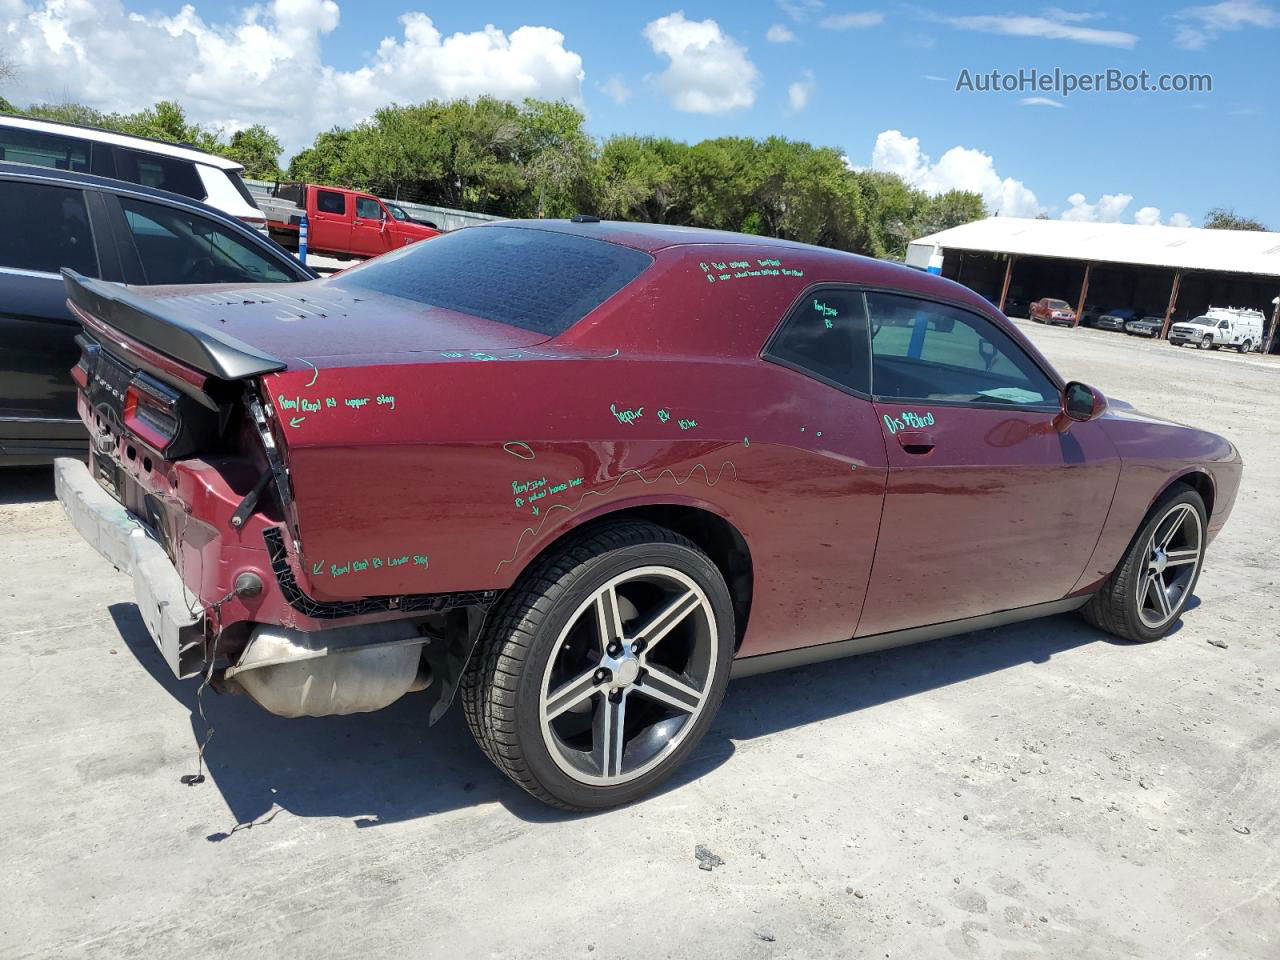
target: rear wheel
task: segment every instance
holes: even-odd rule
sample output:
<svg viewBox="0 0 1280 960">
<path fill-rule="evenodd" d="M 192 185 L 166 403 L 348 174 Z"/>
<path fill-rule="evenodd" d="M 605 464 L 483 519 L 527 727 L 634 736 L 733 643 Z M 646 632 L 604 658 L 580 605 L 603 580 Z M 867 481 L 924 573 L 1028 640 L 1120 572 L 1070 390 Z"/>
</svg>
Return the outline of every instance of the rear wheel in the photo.
<svg viewBox="0 0 1280 960">
<path fill-rule="evenodd" d="M 1137 642 L 1150 642 L 1164 637 L 1176 621 L 1191 596 L 1201 570 L 1206 544 L 1206 513 L 1203 500 L 1195 490 L 1180 484 L 1174 486 L 1150 514 L 1118 567 L 1081 611 L 1086 620 L 1097 627 L 1122 638 Z"/>
<path fill-rule="evenodd" d="M 1252 348 L 1252 341 L 1246 339 L 1243 343 L 1237 345 L 1237 349 L 1240 354 L 1247 354 Z"/>
<path fill-rule="evenodd" d="M 481 748 L 504 773 L 540 800 L 569 809 L 603 809 L 639 799 L 671 775 L 705 734 L 723 697 L 733 653 L 734 624 L 731 598 L 719 570 L 693 543 L 665 528 L 639 521 L 621 521 L 591 527 L 562 548 L 536 562 L 501 599 L 462 680 L 467 723 Z"/>
</svg>

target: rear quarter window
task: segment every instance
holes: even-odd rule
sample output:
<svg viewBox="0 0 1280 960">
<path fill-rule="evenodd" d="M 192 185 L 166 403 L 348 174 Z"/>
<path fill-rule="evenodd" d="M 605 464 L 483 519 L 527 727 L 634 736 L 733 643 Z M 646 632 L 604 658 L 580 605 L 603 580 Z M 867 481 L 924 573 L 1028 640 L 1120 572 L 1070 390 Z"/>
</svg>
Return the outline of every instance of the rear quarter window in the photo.
<svg viewBox="0 0 1280 960">
<path fill-rule="evenodd" d="M 83 139 L 5 127 L 0 129 L 0 160 L 35 165 L 76 172 L 89 172 L 90 144 Z"/>
<path fill-rule="evenodd" d="M 83 194 L 81 190 L 15 181 L 0 181 L 0 208 L 9 222 L 23 225 L 22 230 L 0 229 L 0 267 L 51 273 L 56 273 L 63 267 L 69 267 L 87 276 L 98 277 L 98 266 L 89 219 Z"/>
<path fill-rule="evenodd" d="M 131 182 L 179 194 L 197 200 L 206 200 L 207 192 L 194 163 L 186 160 L 122 148 L 115 146 L 117 178 Z"/>
<path fill-rule="evenodd" d="M 539 333 L 554 338 L 635 279 L 654 261 L 646 252 L 604 241 L 533 228 L 486 226 L 462 230 L 407 247 L 402 253 L 381 257 L 343 275 L 344 285 L 356 286 Z"/>
</svg>

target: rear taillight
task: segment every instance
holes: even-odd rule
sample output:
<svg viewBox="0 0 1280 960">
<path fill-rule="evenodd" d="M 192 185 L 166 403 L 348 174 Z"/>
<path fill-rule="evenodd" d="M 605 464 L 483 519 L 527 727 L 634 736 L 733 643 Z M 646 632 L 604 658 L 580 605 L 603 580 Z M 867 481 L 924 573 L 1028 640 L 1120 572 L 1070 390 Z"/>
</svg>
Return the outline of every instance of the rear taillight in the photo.
<svg viewBox="0 0 1280 960">
<path fill-rule="evenodd" d="M 179 395 L 155 379 L 144 373 L 137 373 L 132 378 L 126 391 L 123 407 L 123 423 L 133 434 L 163 454 L 179 432 L 179 422 L 177 410 Z"/>
<path fill-rule="evenodd" d="M 89 340 L 83 334 L 75 336 L 75 341 L 80 347 L 81 353 L 76 364 L 71 370 L 71 376 L 80 389 L 87 389 L 100 351 L 99 345 Z"/>
</svg>

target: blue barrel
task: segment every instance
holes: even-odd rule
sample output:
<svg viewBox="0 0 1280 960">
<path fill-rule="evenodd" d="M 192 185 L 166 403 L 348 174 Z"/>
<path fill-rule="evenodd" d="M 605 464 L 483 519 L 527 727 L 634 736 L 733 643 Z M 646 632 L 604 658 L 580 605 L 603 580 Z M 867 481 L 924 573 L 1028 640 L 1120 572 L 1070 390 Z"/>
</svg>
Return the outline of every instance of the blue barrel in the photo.
<svg viewBox="0 0 1280 960">
<path fill-rule="evenodd" d="M 299 229 L 298 260 L 301 264 L 306 265 L 307 259 L 308 231 L 308 217 L 304 212 L 300 218 Z"/>
</svg>

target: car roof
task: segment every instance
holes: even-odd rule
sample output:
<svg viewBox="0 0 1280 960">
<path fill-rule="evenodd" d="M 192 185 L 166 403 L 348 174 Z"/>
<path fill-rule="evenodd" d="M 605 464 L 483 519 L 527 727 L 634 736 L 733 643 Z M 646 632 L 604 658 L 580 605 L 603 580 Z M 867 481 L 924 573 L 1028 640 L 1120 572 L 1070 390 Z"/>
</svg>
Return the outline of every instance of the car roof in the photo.
<svg viewBox="0 0 1280 960">
<path fill-rule="evenodd" d="M 619 221 L 593 220 L 578 221 L 545 219 L 531 220 L 502 220 L 483 225 L 535 229 L 603 240 L 651 253 L 678 246 L 715 244 L 748 244 L 754 246 L 852 257 L 856 255 L 819 246 L 765 236 L 686 226 Z"/>
<path fill-rule="evenodd" d="M 182 159 L 227 171 L 243 171 L 243 165 L 235 161 L 187 146 L 183 146 L 166 141 L 123 133 L 85 125 L 5 114 L 0 114 L 0 126 L 53 134 L 77 136 L 84 139 L 131 148 L 155 154 Z"/>
<path fill-rule="evenodd" d="M 255 231 L 249 228 L 238 218 L 220 209 L 186 196 L 125 181 L 88 174 L 54 169 L 40 166 L 0 161 L 0 181 L 18 179 L 67 187 L 97 189 L 188 208 L 222 224 L 231 226 L 240 232 L 249 234 L 260 240 L 261 236 Z"/>
</svg>

